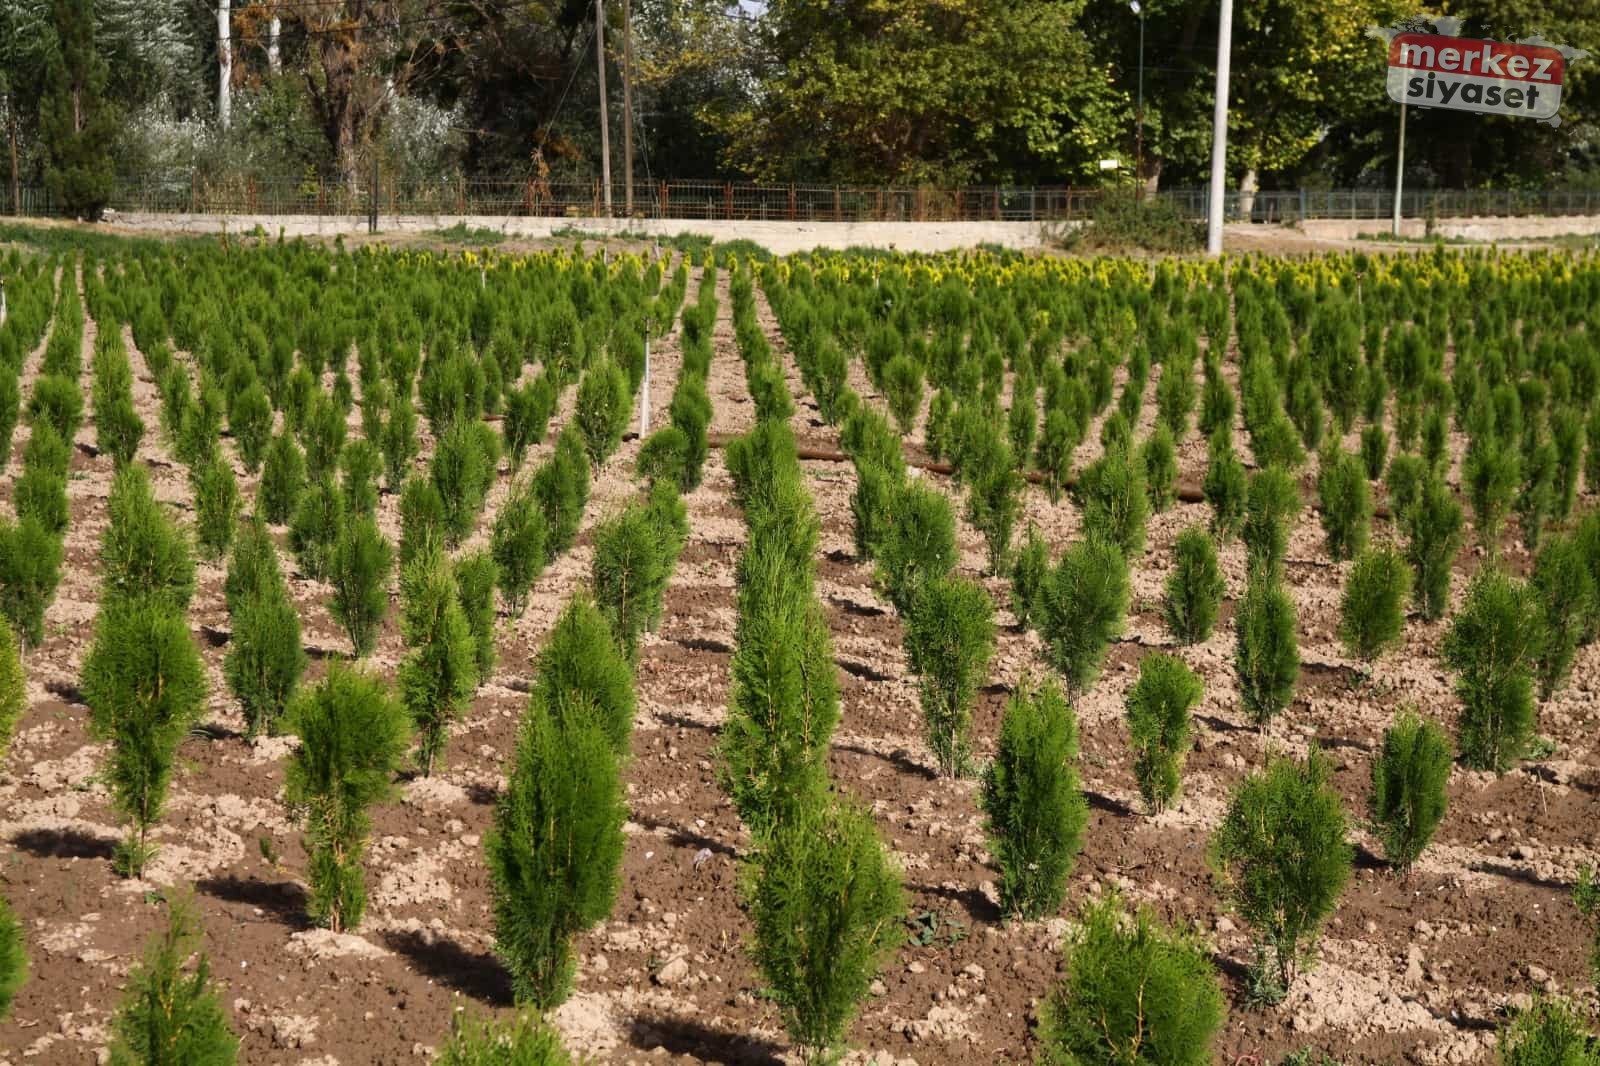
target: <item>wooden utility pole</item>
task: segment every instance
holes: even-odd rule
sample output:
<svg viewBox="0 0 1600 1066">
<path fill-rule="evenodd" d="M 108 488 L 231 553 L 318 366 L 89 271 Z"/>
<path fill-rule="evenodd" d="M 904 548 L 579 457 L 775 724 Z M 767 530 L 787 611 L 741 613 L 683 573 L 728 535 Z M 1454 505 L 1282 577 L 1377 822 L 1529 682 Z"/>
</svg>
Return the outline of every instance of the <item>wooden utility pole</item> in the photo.
<svg viewBox="0 0 1600 1066">
<path fill-rule="evenodd" d="M 631 37 L 631 0 L 624 0 L 623 7 L 623 103 L 625 120 L 623 138 L 624 164 L 624 196 L 625 216 L 632 219 L 634 208 L 633 108 L 632 97 L 632 81 L 633 75 Z"/>
<path fill-rule="evenodd" d="M 595 0 L 596 29 L 595 34 L 599 92 L 599 116 L 600 122 L 603 200 L 605 217 L 613 216 L 613 202 L 605 62 L 604 31 L 605 18 L 603 0 Z"/>
</svg>

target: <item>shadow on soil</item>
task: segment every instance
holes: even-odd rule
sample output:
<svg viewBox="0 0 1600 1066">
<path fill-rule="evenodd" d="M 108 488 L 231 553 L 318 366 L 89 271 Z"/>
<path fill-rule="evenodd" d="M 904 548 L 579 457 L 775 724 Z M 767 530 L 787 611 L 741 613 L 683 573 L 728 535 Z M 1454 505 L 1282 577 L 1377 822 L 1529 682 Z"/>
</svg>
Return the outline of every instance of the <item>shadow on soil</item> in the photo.
<svg viewBox="0 0 1600 1066">
<path fill-rule="evenodd" d="M 254 877 L 231 875 L 201 879 L 194 884 L 197 892 L 223 901 L 257 908 L 283 925 L 296 929 L 309 928 L 306 918 L 306 894 L 303 886 L 291 881 L 269 881 Z"/>
<path fill-rule="evenodd" d="M 703 1062 L 723 1064 L 727 1066 L 779 1066 L 781 1048 L 772 1042 L 740 1034 L 715 1029 L 694 1020 L 655 1015 L 637 1017 L 631 1021 L 629 1041 L 636 1049 L 648 1051 L 660 1048 L 672 1055 L 690 1055 Z"/>
<path fill-rule="evenodd" d="M 44 858 L 109 859 L 113 857 L 116 845 L 115 839 L 100 837 L 75 829 L 34 829 L 21 832 L 12 838 L 12 842 L 18 849 L 36 857 Z"/>
<path fill-rule="evenodd" d="M 475 952 L 447 938 L 432 936 L 420 931 L 392 931 L 381 934 L 385 946 L 406 959 L 419 973 L 463 994 L 494 1006 L 512 1006 L 513 998 L 510 976 L 498 959 L 491 954 Z"/>
</svg>

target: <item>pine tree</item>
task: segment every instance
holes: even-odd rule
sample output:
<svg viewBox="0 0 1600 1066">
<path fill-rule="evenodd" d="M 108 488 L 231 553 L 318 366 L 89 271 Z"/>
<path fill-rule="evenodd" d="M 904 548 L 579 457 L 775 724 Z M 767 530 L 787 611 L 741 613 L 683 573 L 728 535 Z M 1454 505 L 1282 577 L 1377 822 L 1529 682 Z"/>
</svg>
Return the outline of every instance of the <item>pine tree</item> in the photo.
<svg viewBox="0 0 1600 1066">
<path fill-rule="evenodd" d="M 114 1037 L 110 1049 L 111 1066 L 231 1066 L 236 1060 L 240 1042 L 232 1031 L 217 991 L 212 988 L 208 957 L 198 949 L 202 935 L 190 901 L 170 902 L 167 927 L 148 945 L 143 962 L 131 974 L 123 1002 L 112 1023 Z M 193 972 L 184 973 L 185 961 L 198 954 Z"/>
<path fill-rule="evenodd" d="M 1191 708 L 1200 700 L 1204 690 L 1203 682 L 1182 660 L 1170 655 L 1151 653 L 1141 659 L 1139 679 L 1126 697 L 1126 717 L 1131 743 L 1136 754 L 1135 773 L 1143 799 L 1153 814 L 1166 809 L 1180 794 L 1183 763 L 1194 742 Z"/>
<path fill-rule="evenodd" d="M 1179 644 L 1192 645 L 1208 640 L 1215 625 L 1225 587 L 1212 537 L 1200 526 L 1192 526 L 1179 535 L 1175 547 L 1175 566 L 1166 583 L 1164 615 L 1169 630 Z"/>
<path fill-rule="evenodd" d="M 304 459 L 299 447 L 287 431 L 274 437 L 268 446 L 257 491 L 257 504 L 259 511 L 268 522 L 277 525 L 287 524 L 293 515 L 305 482 Z"/>
<path fill-rule="evenodd" d="M 571 712 L 596 715 L 619 760 L 628 756 L 636 704 L 631 665 L 612 635 L 603 615 L 589 598 L 577 594 L 562 612 L 535 663 L 536 678 L 530 704 L 537 701 L 559 717 Z"/>
<path fill-rule="evenodd" d="M 29 705 L 26 683 L 17 638 L 9 626 L 0 625 L 0 765 L 4 762 L 17 726 Z M 5 983 L 0 978 L 0 987 Z"/>
<path fill-rule="evenodd" d="M 1403 639 L 1404 609 L 1409 597 L 1412 579 L 1410 569 L 1398 551 L 1386 544 L 1361 552 L 1347 579 L 1341 603 L 1340 637 L 1350 655 L 1370 662 Z"/>
<path fill-rule="evenodd" d="M 1293 602 L 1279 579 L 1264 571 L 1251 574 L 1244 597 L 1237 604 L 1235 662 L 1239 680 L 1241 702 L 1253 721 L 1262 728 L 1289 706 L 1298 677 L 1300 663 L 1296 630 L 1297 619 Z"/>
<path fill-rule="evenodd" d="M 117 140 L 117 120 L 114 107 L 105 97 L 109 71 L 96 46 L 94 0 L 52 0 L 51 11 L 57 46 L 46 52 L 44 91 L 39 113 L 39 140 L 45 151 L 45 177 L 48 188 L 68 212 L 95 222 L 113 192 L 113 153 Z"/>
<path fill-rule="evenodd" d="M 1441 648 L 1444 664 L 1458 675 L 1457 691 L 1464 704 L 1458 727 L 1458 743 L 1467 766 L 1503 773 L 1524 755 L 1534 731 L 1533 671 L 1536 656 L 1544 641 L 1544 616 L 1532 587 L 1493 568 L 1484 568 L 1473 578 L 1461 608 L 1452 619 Z"/>
<path fill-rule="evenodd" d="M 527 486 L 515 488 L 496 514 L 491 540 L 491 553 L 496 564 L 500 591 L 508 613 L 513 618 L 520 618 L 525 611 L 530 590 L 544 569 L 547 531 L 544 515 Z"/>
<path fill-rule="evenodd" d="M 0 613 L 28 646 L 37 647 L 44 639 L 43 618 L 60 581 L 63 556 L 63 542 L 30 517 L 13 524 L 0 516 Z"/>
<path fill-rule="evenodd" d="M 0 896 L 0 1020 L 4 1020 L 9 1014 L 17 993 L 25 982 L 29 973 L 29 962 L 24 931 L 5 899 Z"/>
<path fill-rule="evenodd" d="M 1039 633 L 1046 645 L 1046 656 L 1065 681 L 1069 694 L 1083 694 L 1099 676 L 1110 641 L 1123 633 L 1130 591 L 1128 566 L 1117 545 L 1093 538 L 1069 547 L 1041 589 L 1037 608 Z"/>
<path fill-rule="evenodd" d="M 1425 620 L 1434 621 L 1443 616 L 1447 607 L 1452 569 L 1463 540 L 1463 511 L 1448 486 L 1438 476 L 1431 476 L 1419 487 L 1414 504 L 1399 514 L 1406 533 L 1405 558 L 1415 575 L 1414 603 Z"/>
<path fill-rule="evenodd" d="M 297 696 L 289 711 L 287 729 L 302 739 L 285 773 L 285 803 L 306 818 L 306 849 L 310 857 L 308 913 L 313 922 L 338 932 L 357 927 L 365 910 L 366 898 L 363 858 L 370 826 L 369 807 L 391 794 L 391 780 L 409 743 L 408 717 L 381 681 L 336 663 L 319 685 Z"/>
<path fill-rule="evenodd" d="M 1447 807 L 1446 787 L 1452 765 L 1452 751 L 1447 737 L 1438 725 L 1419 716 L 1413 707 L 1403 711 L 1384 734 L 1381 749 L 1372 766 L 1373 789 L 1370 804 L 1373 820 L 1379 828 L 1387 860 L 1401 873 L 1408 870 L 1430 841 Z"/>
<path fill-rule="evenodd" d="M 346 631 L 356 658 L 364 658 L 373 650 L 389 605 L 387 584 L 394 550 L 378 530 L 373 517 L 360 517 L 345 522 L 332 551 L 329 578 L 335 591 L 329 605 L 330 613 Z"/>
<path fill-rule="evenodd" d="M 477 683 L 482 684 L 491 677 L 496 659 L 496 610 L 494 594 L 498 576 L 496 564 L 488 551 L 478 550 L 462 556 L 455 564 L 455 574 L 459 601 L 473 639 Z"/>
</svg>

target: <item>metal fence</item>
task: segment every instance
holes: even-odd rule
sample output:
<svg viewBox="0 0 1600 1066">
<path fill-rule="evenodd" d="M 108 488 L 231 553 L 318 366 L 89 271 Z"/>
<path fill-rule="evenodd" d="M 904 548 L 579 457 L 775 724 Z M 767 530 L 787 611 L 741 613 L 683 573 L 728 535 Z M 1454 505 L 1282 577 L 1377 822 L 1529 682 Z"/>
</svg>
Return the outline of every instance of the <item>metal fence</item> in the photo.
<svg viewBox="0 0 1600 1066">
<path fill-rule="evenodd" d="M 775 221 L 1068 221 L 1089 215 L 1103 196 L 1128 194 L 1109 189 L 1056 186 L 935 188 L 741 184 L 706 181 L 662 181 L 636 184 L 631 213 L 626 207 L 622 183 L 613 185 L 613 215 L 641 219 Z M 217 177 L 197 173 L 120 182 L 108 205 L 119 212 L 364 217 L 374 207 L 372 186 L 310 181 L 265 181 L 245 176 Z M 509 216 L 590 219 L 606 215 L 600 182 L 460 179 L 424 182 L 379 181 L 375 205 L 380 216 Z M 1600 211 L 1600 189 L 1496 190 L 1417 190 L 1404 193 L 1403 215 L 1428 218 L 1589 215 Z M 1289 224 L 1303 219 L 1387 219 L 1393 214 L 1393 192 L 1375 189 L 1228 192 L 1225 212 L 1231 220 Z M 59 203 L 43 188 L 23 186 L 18 205 L 7 192 L 2 198 L 14 214 L 44 216 L 62 214 Z M 1195 220 L 1208 217 L 1209 190 L 1177 188 L 1155 194 Z"/>
</svg>

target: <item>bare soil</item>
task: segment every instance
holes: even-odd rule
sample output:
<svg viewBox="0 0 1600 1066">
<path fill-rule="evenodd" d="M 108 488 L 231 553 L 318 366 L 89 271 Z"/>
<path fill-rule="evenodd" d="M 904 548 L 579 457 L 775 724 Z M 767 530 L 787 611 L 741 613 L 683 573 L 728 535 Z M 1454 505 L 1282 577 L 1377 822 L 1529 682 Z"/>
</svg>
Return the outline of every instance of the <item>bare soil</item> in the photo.
<svg viewBox="0 0 1600 1066">
<path fill-rule="evenodd" d="M 1304 667 L 1296 704 L 1262 736 L 1237 708 L 1230 626 L 1180 654 L 1207 682 L 1181 804 L 1155 818 L 1140 812 L 1122 717 L 1124 695 L 1146 650 L 1169 646 L 1158 608 L 1177 533 L 1209 516 L 1204 505 L 1180 505 L 1154 518 L 1134 575 L 1134 611 L 1099 683 L 1078 705 L 1091 824 L 1063 915 L 1039 923 L 1001 924 L 975 781 L 935 779 L 897 616 L 851 548 L 849 464 L 805 463 L 823 527 L 817 576 L 840 667 L 843 713 L 829 762 L 835 782 L 867 804 L 904 871 L 919 936 L 891 958 L 851 1033 L 853 1062 L 944 1064 L 1028 1061 L 1037 1006 L 1060 976 L 1059 949 L 1078 903 L 1109 886 L 1210 938 L 1232 1008 L 1217 1058 L 1262 1064 L 1309 1045 L 1349 1062 L 1487 1062 L 1504 1008 L 1546 988 L 1592 1000 L 1586 933 L 1567 897 L 1580 865 L 1594 862 L 1600 771 L 1593 745 L 1600 645 L 1581 653 L 1571 685 L 1540 710 L 1555 754 L 1501 777 L 1455 770 L 1447 819 L 1415 873 L 1401 881 L 1384 868 L 1375 839 L 1360 827 L 1358 867 L 1321 944 L 1320 962 L 1276 1009 L 1245 1005 L 1249 936 L 1222 907 L 1206 862 L 1206 844 L 1234 788 L 1270 748 L 1299 752 L 1315 741 L 1334 757 L 1337 784 L 1358 822 L 1365 808 L 1373 747 L 1400 704 L 1412 701 L 1452 727 L 1459 707 L 1436 656 L 1443 625 L 1410 620 L 1404 646 L 1367 672 L 1345 657 L 1334 632 L 1345 565 L 1328 564 L 1314 512 L 1305 511 L 1288 552 Z M 252 1064 L 424 1062 L 458 1015 L 509 1011 L 509 981 L 494 957 L 482 841 L 513 745 L 535 654 L 561 605 L 588 577 L 591 525 L 636 491 L 631 439 L 597 476 L 578 547 L 549 567 L 522 619 L 501 618 L 498 668 L 451 739 L 443 773 L 400 783 L 394 800 L 377 808 L 368 865 L 371 906 L 361 928 L 341 936 L 306 926 L 300 833 L 280 802 L 290 738 L 249 743 L 220 673 L 226 624 L 219 563 L 203 563 L 192 618 L 213 682 L 206 729 L 185 743 L 155 862 L 143 881 L 117 879 L 108 859 L 119 830 L 96 772 L 103 758 L 74 685 L 91 637 L 111 465 L 84 428 L 73 467 L 67 574 L 47 618 L 48 640 L 28 657 L 31 702 L 0 778 L 0 886 L 27 928 L 34 969 L 0 1035 L 0 1064 L 97 1062 L 126 976 L 164 915 L 156 896 L 193 892 L 219 989 Z M 733 573 L 745 532 L 719 452 L 711 455 L 704 484 L 686 498 L 692 532 L 668 592 L 664 621 L 641 649 L 622 892 L 611 918 L 581 940 L 577 992 L 553 1017 L 573 1050 L 612 1063 L 795 1061 L 748 954 L 736 880 L 749 839 L 717 783 L 715 750 L 725 710 L 734 626 Z M 1046 671 L 1038 643 L 1002 608 L 999 652 L 974 720 L 977 755 L 991 754 L 1004 701 L 1021 678 Z M 710 383 L 714 434 L 748 430 L 755 416 L 732 335 L 725 274 Z M 149 428 L 140 449 L 162 497 L 186 507 L 188 482 L 159 437 L 155 385 L 135 352 L 136 403 Z M 326 610 L 330 589 L 289 568 L 317 675 L 349 646 Z M 1031 489 L 1027 513 L 1059 551 L 1078 531 L 1078 513 Z M 651 421 L 660 425 L 679 368 L 676 337 L 655 347 Z M 789 361 L 801 442 L 837 448 Z M 392 615 L 371 664 L 388 674 L 403 651 Z M 982 539 L 963 527 L 961 572 L 983 576 Z M 1230 608 L 1244 584 L 1243 548 L 1223 551 Z M 1204 444 L 1192 435 L 1179 451 L 1183 477 L 1202 476 Z M 385 493 L 380 514 L 391 536 L 398 530 L 397 498 Z M 20 468 L 22 426 L 0 498 Z M 983 577 L 1001 605 L 1009 603 L 1006 581 Z M 1478 560 L 1463 552 L 1453 596 Z M 491 508 L 503 499 L 513 474 L 503 468 Z M 567 396 L 543 449 L 571 410 Z"/>
</svg>

